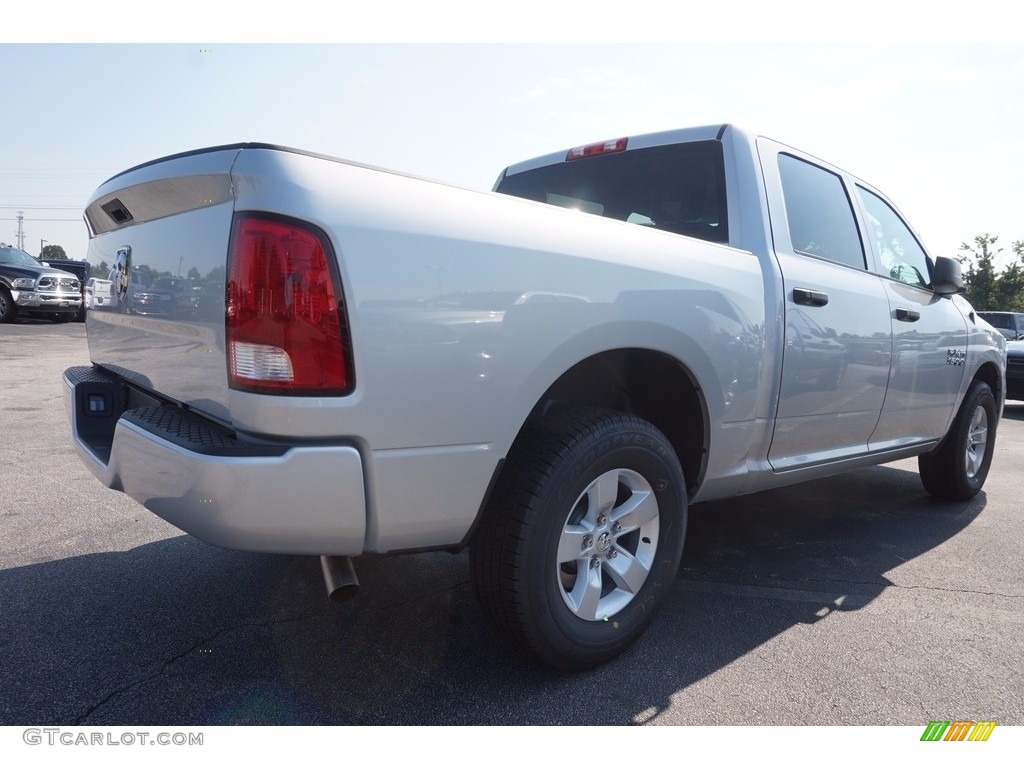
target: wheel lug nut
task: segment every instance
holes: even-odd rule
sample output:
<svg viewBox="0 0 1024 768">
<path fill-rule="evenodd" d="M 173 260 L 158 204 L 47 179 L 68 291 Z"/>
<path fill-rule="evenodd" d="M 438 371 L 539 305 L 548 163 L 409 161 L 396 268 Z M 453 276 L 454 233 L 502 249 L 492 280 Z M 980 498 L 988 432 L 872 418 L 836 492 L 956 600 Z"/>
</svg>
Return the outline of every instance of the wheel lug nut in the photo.
<svg viewBox="0 0 1024 768">
<path fill-rule="evenodd" d="M 591 568 L 596 569 L 600 566 L 600 559 L 596 556 L 591 558 L 590 564 Z"/>
<path fill-rule="evenodd" d="M 616 558 L 618 554 L 616 548 L 615 550 L 614 548 L 609 551 L 608 556 L 611 560 L 612 559 Z"/>
<path fill-rule="evenodd" d="M 615 522 L 612 527 L 612 532 L 616 533 L 620 532 L 622 528 L 621 523 L 617 522 Z"/>
<path fill-rule="evenodd" d="M 598 516 L 597 521 L 598 526 L 603 526 L 607 523 L 607 519 L 606 517 L 602 515 L 603 516 Z"/>
<path fill-rule="evenodd" d="M 593 546 L 593 537 L 590 535 L 586 535 L 582 541 L 581 549 L 586 550 Z"/>
</svg>

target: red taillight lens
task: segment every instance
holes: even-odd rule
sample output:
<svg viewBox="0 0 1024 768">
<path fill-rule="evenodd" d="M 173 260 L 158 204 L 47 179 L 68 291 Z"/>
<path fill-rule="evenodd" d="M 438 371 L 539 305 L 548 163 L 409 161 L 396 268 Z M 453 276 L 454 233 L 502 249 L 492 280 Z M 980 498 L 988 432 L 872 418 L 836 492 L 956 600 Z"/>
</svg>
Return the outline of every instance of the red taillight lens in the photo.
<svg viewBox="0 0 1024 768">
<path fill-rule="evenodd" d="M 234 389 L 273 394 L 316 395 L 343 395 L 352 390 L 347 322 L 340 301 L 340 281 L 336 278 L 332 252 L 326 238 L 311 226 L 282 217 L 265 214 L 237 214 L 234 222 L 227 271 L 226 323 L 229 383 Z"/>
<path fill-rule="evenodd" d="M 582 146 L 571 149 L 567 154 L 566 161 L 574 160 L 601 154 L 606 154 L 624 151 L 627 148 L 628 138 L 618 138 L 620 139 L 611 140 Z"/>
</svg>

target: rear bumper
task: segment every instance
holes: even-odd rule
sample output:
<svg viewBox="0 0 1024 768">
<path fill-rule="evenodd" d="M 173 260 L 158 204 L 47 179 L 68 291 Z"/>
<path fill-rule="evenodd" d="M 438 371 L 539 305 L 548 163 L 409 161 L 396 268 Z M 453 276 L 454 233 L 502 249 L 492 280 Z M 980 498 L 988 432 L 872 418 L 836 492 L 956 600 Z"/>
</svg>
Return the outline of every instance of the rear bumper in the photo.
<svg viewBox="0 0 1024 768">
<path fill-rule="evenodd" d="M 164 405 L 133 406 L 130 389 L 120 380 L 94 367 L 74 367 L 64 372 L 64 396 L 75 446 L 84 463 L 105 486 L 122 491 L 171 524 L 211 544 L 233 549 L 287 554 L 356 555 L 363 551 L 366 532 L 366 511 L 362 460 L 359 451 L 352 445 L 295 445 L 246 441 L 180 408 Z"/>
</svg>

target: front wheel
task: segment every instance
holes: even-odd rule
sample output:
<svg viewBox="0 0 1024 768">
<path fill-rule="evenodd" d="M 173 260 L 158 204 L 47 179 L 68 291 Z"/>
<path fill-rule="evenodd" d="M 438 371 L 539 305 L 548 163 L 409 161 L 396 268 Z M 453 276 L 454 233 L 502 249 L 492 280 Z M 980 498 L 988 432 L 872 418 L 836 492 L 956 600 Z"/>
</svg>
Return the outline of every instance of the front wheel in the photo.
<svg viewBox="0 0 1024 768">
<path fill-rule="evenodd" d="M 0 286 L 0 323 L 8 323 L 13 321 L 17 315 L 18 311 L 11 295 L 6 288 Z"/>
<path fill-rule="evenodd" d="M 485 614 L 501 634 L 552 667 L 573 670 L 595 666 L 617 656 L 641 635 L 671 586 L 678 570 L 684 541 L 687 504 L 683 474 L 671 443 L 652 424 L 628 414 L 595 409 L 566 412 L 533 424 L 517 440 L 482 519 L 470 555 L 473 585 Z"/>
<path fill-rule="evenodd" d="M 998 416 L 995 398 L 989 385 L 982 381 L 973 381 L 947 435 L 936 451 L 919 456 L 919 472 L 924 487 L 932 495 L 943 500 L 965 501 L 976 495 L 981 489 L 987 477 L 993 455 Z"/>
</svg>

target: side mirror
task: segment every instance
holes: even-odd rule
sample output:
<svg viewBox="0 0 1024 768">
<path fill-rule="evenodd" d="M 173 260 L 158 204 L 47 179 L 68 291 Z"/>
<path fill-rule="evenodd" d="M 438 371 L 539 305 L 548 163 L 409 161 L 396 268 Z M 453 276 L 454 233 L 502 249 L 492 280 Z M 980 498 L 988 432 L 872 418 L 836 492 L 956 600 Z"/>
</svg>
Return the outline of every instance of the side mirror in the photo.
<svg viewBox="0 0 1024 768">
<path fill-rule="evenodd" d="M 941 296 L 949 296 L 959 293 L 964 287 L 960 263 L 954 259 L 939 256 L 936 260 L 932 273 L 932 283 L 931 287 L 934 293 Z"/>
</svg>

